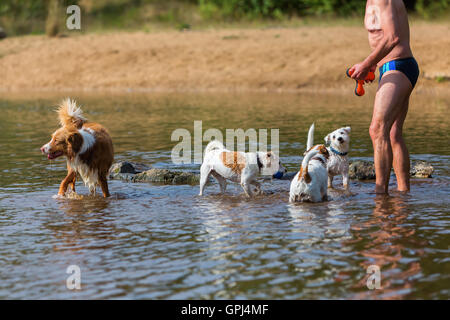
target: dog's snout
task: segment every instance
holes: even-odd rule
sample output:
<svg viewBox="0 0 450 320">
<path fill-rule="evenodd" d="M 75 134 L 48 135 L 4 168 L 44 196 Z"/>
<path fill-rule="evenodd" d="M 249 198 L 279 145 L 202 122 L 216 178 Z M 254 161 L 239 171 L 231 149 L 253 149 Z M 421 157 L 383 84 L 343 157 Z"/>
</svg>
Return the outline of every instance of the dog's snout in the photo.
<svg viewBox="0 0 450 320">
<path fill-rule="evenodd" d="M 44 154 L 48 153 L 49 151 L 49 144 L 47 144 L 43 145 L 40 149 L 40 151 Z"/>
<path fill-rule="evenodd" d="M 343 142 L 345 140 L 341 137 L 339 137 L 338 140 L 339 142 Z"/>
</svg>

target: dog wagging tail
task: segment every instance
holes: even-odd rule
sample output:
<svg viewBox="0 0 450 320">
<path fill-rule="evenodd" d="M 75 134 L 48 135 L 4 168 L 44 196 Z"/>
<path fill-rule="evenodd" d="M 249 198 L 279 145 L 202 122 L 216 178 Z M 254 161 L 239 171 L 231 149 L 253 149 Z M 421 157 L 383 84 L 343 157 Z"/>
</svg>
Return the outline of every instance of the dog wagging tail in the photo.
<svg viewBox="0 0 450 320">
<path fill-rule="evenodd" d="M 112 141 L 107 129 L 98 123 L 90 122 L 85 118 L 81 109 L 74 100 L 68 98 L 59 105 L 57 111 L 58 117 L 61 127 L 52 134 L 49 142 L 41 147 L 41 152 L 47 155 L 48 159 L 52 160 L 65 155 L 67 162 L 67 174 L 59 186 L 58 196 L 64 196 L 69 186 L 75 193 L 75 184 L 78 173 L 89 189 L 91 194 L 95 194 L 96 187 L 100 186 L 104 197 L 110 197 L 107 180 L 107 176 L 114 159 L 114 154 Z"/>
</svg>

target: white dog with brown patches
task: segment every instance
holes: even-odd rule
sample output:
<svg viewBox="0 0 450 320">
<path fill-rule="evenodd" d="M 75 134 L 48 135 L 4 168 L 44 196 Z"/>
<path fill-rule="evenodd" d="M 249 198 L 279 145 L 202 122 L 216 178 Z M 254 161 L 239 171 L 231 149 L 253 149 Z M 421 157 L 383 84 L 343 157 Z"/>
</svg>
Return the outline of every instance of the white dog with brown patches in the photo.
<svg viewBox="0 0 450 320">
<path fill-rule="evenodd" d="M 329 153 L 329 157 L 327 162 L 328 180 L 327 186 L 331 189 L 334 176 L 338 175 L 342 175 L 343 179 L 343 185 L 344 189 L 349 190 L 349 163 L 348 156 L 350 140 L 351 127 L 343 127 L 328 134 L 324 139 L 326 144 L 330 144 L 327 148 Z M 312 124 L 309 131 L 308 138 L 308 143 L 307 150 L 312 147 L 314 138 L 314 124 Z"/>
<path fill-rule="evenodd" d="M 312 146 L 314 125 L 310 129 L 308 135 L 307 151 L 306 151 L 298 174 L 294 176 L 290 186 L 290 202 L 318 202 L 327 200 L 327 163 L 329 156 L 327 148 L 323 145 Z"/>
<path fill-rule="evenodd" d="M 200 169 L 200 191 L 199 196 L 203 195 L 205 187 L 211 174 L 219 183 L 222 194 L 226 191 L 226 179 L 240 183 L 247 197 L 251 197 L 253 193 L 251 186 L 255 186 L 257 194 L 262 194 L 260 183 L 255 180 L 260 175 L 273 175 L 280 171 L 284 172 L 286 171 L 282 165 L 278 157 L 272 152 L 236 152 L 227 150 L 220 141 L 214 140 L 206 146 L 204 160 Z"/>
</svg>

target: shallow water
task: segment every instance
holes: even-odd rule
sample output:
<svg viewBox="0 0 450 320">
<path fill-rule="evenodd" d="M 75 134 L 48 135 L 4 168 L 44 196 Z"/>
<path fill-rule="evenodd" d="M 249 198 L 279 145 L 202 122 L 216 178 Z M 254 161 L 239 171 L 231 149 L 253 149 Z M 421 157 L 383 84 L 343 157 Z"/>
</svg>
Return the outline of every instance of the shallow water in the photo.
<svg viewBox="0 0 450 320">
<path fill-rule="evenodd" d="M 61 159 L 51 162 L 39 153 L 39 147 L 48 141 L 57 124 L 53 106 L 65 96 L 56 94 L 30 99 L 0 99 L 2 114 L 0 121 L 0 298 L 69 299 L 133 298 L 166 299 L 240 298 L 305 299 L 333 298 L 344 299 L 372 298 L 381 299 L 416 298 L 448 299 L 450 291 L 450 248 L 449 193 L 450 189 L 449 111 L 448 97 L 420 94 L 413 97 L 404 132 L 413 160 L 426 160 L 433 164 L 435 171 L 433 179 L 413 179 L 411 193 L 407 195 L 392 192 L 390 197 L 377 197 L 372 193 L 374 182 L 351 182 L 352 196 L 335 189 L 326 203 L 294 205 L 287 204 L 289 182 L 278 180 L 262 183 L 266 195 L 246 200 L 239 186 L 230 185 L 225 196 L 220 195 L 217 183 L 207 186 L 205 197 L 198 197 L 198 186 L 178 186 L 110 181 L 111 198 L 88 197 L 86 188 L 78 181 L 78 191 L 84 199 L 54 199 L 59 184 L 65 174 L 65 161 Z M 237 95 L 187 94 L 130 94 L 123 95 L 70 94 L 80 102 L 89 118 L 105 125 L 112 134 L 117 160 L 139 161 L 158 167 L 198 170 L 199 164 L 171 165 L 170 151 L 176 143 L 169 138 L 175 128 L 186 128 L 193 134 L 193 120 L 203 120 L 203 130 L 216 127 L 224 132 L 226 128 L 279 128 L 281 160 L 290 172 L 299 167 L 309 125 L 316 122 L 316 142 L 320 142 L 327 133 L 343 125 L 352 125 L 351 159 L 370 159 L 372 152 L 367 129 L 371 115 L 370 95 L 362 97 L 274 94 Z M 67 268 L 70 264 L 81 267 L 82 290 L 74 291 L 66 289 Z M 367 269 L 371 264 L 381 267 L 381 289 L 369 290 L 366 285 Z M 395 189 L 394 178 L 390 186 Z"/>
</svg>

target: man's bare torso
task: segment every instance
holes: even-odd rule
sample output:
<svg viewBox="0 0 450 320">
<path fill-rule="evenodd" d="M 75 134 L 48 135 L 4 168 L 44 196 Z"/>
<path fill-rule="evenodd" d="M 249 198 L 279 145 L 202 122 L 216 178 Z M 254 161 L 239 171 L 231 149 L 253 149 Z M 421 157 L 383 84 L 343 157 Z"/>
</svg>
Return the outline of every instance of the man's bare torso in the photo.
<svg viewBox="0 0 450 320">
<path fill-rule="evenodd" d="M 402 0 L 392 0 L 391 2 L 394 7 L 395 13 L 394 18 L 398 27 L 396 30 L 399 42 L 390 53 L 379 62 L 378 67 L 389 61 L 404 58 L 413 57 L 410 45 L 410 36 L 407 12 Z M 384 36 L 382 28 L 382 10 L 380 10 L 380 0 L 368 0 L 366 5 L 365 22 L 365 26 L 368 31 L 368 37 L 370 45 L 373 51 L 377 46 L 379 42 Z"/>
</svg>

